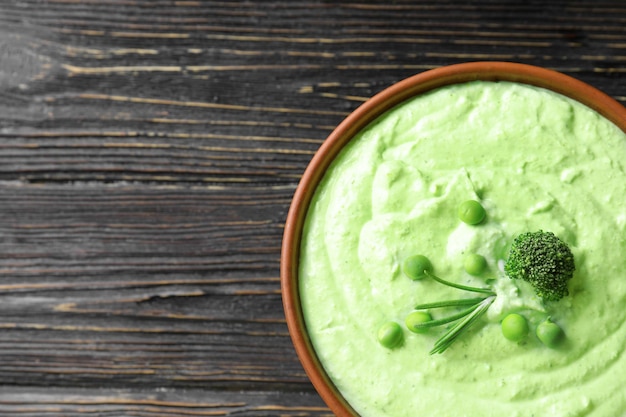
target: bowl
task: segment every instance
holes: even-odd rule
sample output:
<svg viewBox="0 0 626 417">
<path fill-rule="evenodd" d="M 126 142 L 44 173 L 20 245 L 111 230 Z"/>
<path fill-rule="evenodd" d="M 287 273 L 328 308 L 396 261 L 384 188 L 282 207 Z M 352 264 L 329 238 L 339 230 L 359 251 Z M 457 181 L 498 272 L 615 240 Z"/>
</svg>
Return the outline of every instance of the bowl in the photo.
<svg viewBox="0 0 626 417">
<path fill-rule="evenodd" d="M 596 111 L 626 132 L 626 108 L 604 93 L 576 79 L 555 71 L 525 64 L 502 62 L 472 62 L 442 67 L 421 73 L 394 84 L 366 102 L 349 115 L 326 139 L 307 167 L 296 190 L 286 221 L 281 254 L 281 284 L 284 308 L 289 331 L 298 356 L 306 373 L 319 394 L 331 410 L 339 417 L 358 417 L 357 413 L 337 389 L 326 373 L 314 349 L 307 332 L 300 301 L 298 270 L 300 253 L 300 241 L 307 212 L 316 189 L 329 166 L 345 145 L 359 132 L 383 113 L 408 99 L 445 86 L 473 81 L 507 81 L 535 86 L 550 90 L 575 100 Z"/>
</svg>

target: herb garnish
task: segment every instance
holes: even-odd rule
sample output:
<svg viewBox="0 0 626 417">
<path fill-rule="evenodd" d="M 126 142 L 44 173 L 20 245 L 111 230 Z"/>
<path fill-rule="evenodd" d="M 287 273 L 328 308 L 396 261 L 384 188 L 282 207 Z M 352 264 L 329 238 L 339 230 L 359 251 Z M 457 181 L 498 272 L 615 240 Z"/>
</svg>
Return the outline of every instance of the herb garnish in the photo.
<svg viewBox="0 0 626 417">
<path fill-rule="evenodd" d="M 425 275 L 437 282 L 444 285 L 461 290 L 485 294 L 485 297 L 469 298 L 442 301 L 420 304 L 414 307 L 417 310 L 453 307 L 467 307 L 459 312 L 444 318 L 429 321 L 415 325 L 416 329 L 423 329 L 439 326 L 453 322 L 458 321 L 455 325 L 448 329 L 446 333 L 437 340 L 430 354 L 439 353 L 443 353 L 451 344 L 486 312 L 496 298 L 496 293 L 488 288 L 482 288 L 467 286 L 447 281 L 425 270 Z"/>
</svg>

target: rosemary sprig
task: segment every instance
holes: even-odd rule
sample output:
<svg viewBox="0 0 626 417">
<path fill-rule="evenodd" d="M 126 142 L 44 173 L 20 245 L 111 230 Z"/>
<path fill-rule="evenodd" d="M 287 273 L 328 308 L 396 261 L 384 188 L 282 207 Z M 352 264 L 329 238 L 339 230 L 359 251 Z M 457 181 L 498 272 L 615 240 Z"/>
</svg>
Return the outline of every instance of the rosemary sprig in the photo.
<svg viewBox="0 0 626 417">
<path fill-rule="evenodd" d="M 426 275 L 441 284 L 461 290 L 485 294 L 485 297 L 468 298 L 418 304 L 415 308 L 417 310 L 452 307 L 468 307 L 456 313 L 440 319 L 432 320 L 416 325 L 415 327 L 424 329 L 438 326 L 458 321 L 454 325 L 443 334 L 436 342 L 429 354 L 442 353 L 451 346 L 451 344 L 485 313 L 489 308 L 496 298 L 496 294 L 491 289 L 467 286 L 447 281 L 425 270 Z"/>
<path fill-rule="evenodd" d="M 485 313 L 494 301 L 496 297 L 494 295 L 486 298 L 470 313 L 462 320 L 449 329 L 440 339 L 438 339 L 430 353 L 431 354 L 442 353 L 466 330 L 483 314 Z"/>
</svg>

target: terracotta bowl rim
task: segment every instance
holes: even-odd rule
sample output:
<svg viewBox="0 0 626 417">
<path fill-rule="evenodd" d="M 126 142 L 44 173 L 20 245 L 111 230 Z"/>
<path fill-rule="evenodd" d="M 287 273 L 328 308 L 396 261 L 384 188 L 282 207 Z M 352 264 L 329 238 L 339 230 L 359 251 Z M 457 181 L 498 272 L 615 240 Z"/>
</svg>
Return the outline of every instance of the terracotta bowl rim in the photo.
<svg viewBox="0 0 626 417">
<path fill-rule="evenodd" d="M 281 252 L 280 276 L 283 305 L 289 332 L 297 354 L 307 375 L 323 400 L 338 417 L 359 417 L 333 384 L 316 355 L 307 333 L 301 308 L 298 284 L 298 264 L 301 235 L 309 204 L 325 171 L 344 146 L 363 128 L 387 110 L 410 98 L 434 89 L 448 85 L 473 81 L 508 81 L 531 85 L 547 89 L 571 98 L 595 110 L 626 132 L 626 108 L 605 93 L 577 79 L 556 71 L 532 65 L 510 62 L 485 61 L 456 64 L 440 67 L 417 74 L 392 85 L 365 102 L 340 123 L 323 143 L 312 159 L 305 171 L 296 190 L 286 219 Z"/>
</svg>

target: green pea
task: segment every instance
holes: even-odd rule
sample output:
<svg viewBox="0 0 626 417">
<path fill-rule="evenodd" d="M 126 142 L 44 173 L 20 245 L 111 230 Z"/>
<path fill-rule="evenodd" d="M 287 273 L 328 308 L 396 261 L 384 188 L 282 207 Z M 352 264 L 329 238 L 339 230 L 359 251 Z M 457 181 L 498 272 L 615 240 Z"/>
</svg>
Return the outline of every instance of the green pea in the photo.
<svg viewBox="0 0 626 417">
<path fill-rule="evenodd" d="M 501 327 L 504 337 L 511 341 L 516 342 L 522 341 L 527 335 L 529 331 L 529 327 L 526 319 L 519 314 L 513 313 L 506 316 L 502 322 Z"/>
<path fill-rule="evenodd" d="M 413 280 L 419 280 L 425 277 L 425 271 L 431 272 L 433 268 L 431 263 L 428 258 L 423 255 L 414 255 L 409 257 L 404 260 L 402 268 L 404 273 Z"/>
<path fill-rule="evenodd" d="M 407 316 L 405 320 L 405 324 L 409 330 L 415 333 L 424 333 L 429 329 L 425 328 L 415 327 L 421 324 L 432 320 L 432 316 L 428 312 L 424 311 L 414 311 Z"/>
<path fill-rule="evenodd" d="M 560 326 L 553 322 L 549 319 L 548 319 L 538 325 L 536 330 L 536 334 L 538 338 L 542 343 L 548 347 L 553 348 L 557 346 L 564 337 L 564 333 Z"/>
<path fill-rule="evenodd" d="M 401 327 L 398 323 L 394 322 L 387 322 L 378 329 L 377 338 L 380 344 L 385 347 L 390 349 L 398 346 L 402 342 L 403 338 L 403 332 Z"/>
<path fill-rule="evenodd" d="M 476 225 L 482 222 L 486 216 L 486 212 L 482 205 L 478 202 L 474 200 L 467 200 L 460 205 L 458 209 L 458 215 L 459 219 L 465 223 L 472 225 Z"/>
<path fill-rule="evenodd" d="M 487 262 L 485 258 L 478 254 L 470 254 L 465 257 L 464 262 L 464 267 L 465 271 L 471 275 L 477 276 L 481 274 L 485 270 L 487 266 Z"/>
</svg>

